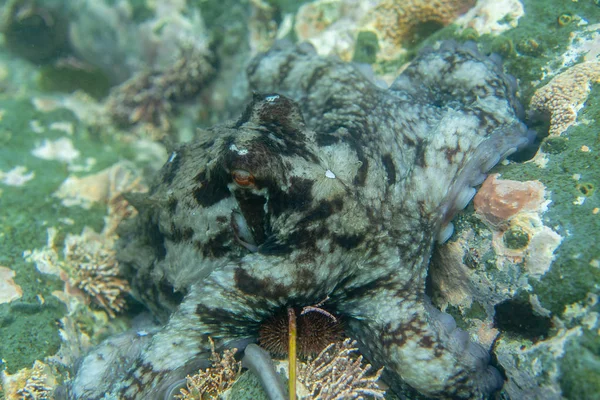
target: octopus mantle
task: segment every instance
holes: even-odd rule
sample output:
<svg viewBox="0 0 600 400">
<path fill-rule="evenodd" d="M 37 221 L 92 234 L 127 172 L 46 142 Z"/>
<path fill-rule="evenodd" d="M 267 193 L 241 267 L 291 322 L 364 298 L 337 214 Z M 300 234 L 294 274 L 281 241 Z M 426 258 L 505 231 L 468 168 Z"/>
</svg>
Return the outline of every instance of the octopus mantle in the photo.
<svg viewBox="0 0 600 400">
<path fill-rule="evenodd" d="M 489 351 L 470 341 L 449 316 L 434 309 L 424 292 L 430 255 L 435 242 L 444 242 L 452 233 L 451 219 L 469 203 L 487 171 L 504 157 L 527 143 L 528 132 L 520 119 L 521 109 L 515 97 L 516 85 L 495 59 L 482 56 L 473 44 L 443 43 L 439 49 L 423 51 L 388 89 L 379 87 L 352 65 L 317 55 L 309 45 L 278 46 L 254 59 L 248 68 L 249 86 L 258 92 L 239 119 L 199 132 L 197 140 L 174 150 L 147 196 L 131 199 L 141 213 L 122 229 L 119 256 L 136 295 L 166 325 L 143 336 L 130 333 L 108 340 L 84 359 L 69 389 L 70 399 L 102 399 L 106 394 L 125 399 L 163 399 L 173 384 L 203 365 L 210 353 L 209 336 L 221 347 L 241 347 L 256 340 L 260 324 L 287 307 L 305 307 L 327 300 L 322 307 L 343 319 L 346 334 L 360 342 L 361 351 L 373 364 L 385 366 L 386 380 L 397 394 L 435 398 L 484 398 L 502 386 L 502 377 L 490 364 Z"/>
</svg>

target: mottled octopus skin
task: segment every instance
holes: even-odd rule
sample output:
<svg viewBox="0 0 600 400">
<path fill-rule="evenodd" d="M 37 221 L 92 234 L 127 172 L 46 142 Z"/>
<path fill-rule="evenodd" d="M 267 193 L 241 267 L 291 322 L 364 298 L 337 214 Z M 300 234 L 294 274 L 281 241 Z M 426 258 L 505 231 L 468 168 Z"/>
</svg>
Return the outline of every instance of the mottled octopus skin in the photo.
<svg viewBox="0 0 600 400">
<path fill-rule="evenodd" d="M 527 130 L 521 121 L 514 80 L 503 73 L 497 62 L 481 55 L 473 44 L 443 43 L 438 49 L 422 51 L 387 90 L 375 85 L 352 65 L 316 55 L 311 45 L 280 45 L 252 60 L 247 75 L 255 96 L 239 119 L 199 132 L 197 140 L 174 150 L 147 196 L 131 198 L 141 214 L 122 229 L 119 256 L 136 294 L 165 325 L 155 332 L 110 339 L 85 358 L 69 390 L 70 398 L 162 399 L 172 385 L 203 364 L 209 355 L 209 335 L 222 347 L 239 347 L 256 340 L 259 324 L 285 308 L 310 306 L 327 299 L 322 307 L 343 319 L 347 335 L 359 341 L 362 353 L 374 364 L 386 366 L 386 380 L 397 394 L 411 398 L 482 399 L 502 386 L 502 378 L 489 364 L 490 354 L 453 325 L 452 318 L 433 308 L 424 292 L 430 255 L 437 238 L 447 239 L 451 218 L 468 203 L 487 172 L 506 155 L 527 144 Z M 233 178 L 241 171 L 254 176 L 237 185 Z M 250 233 L 243 234 L 242 214 Z M 137 343 L 124 351 L 122 343 Z"/>
</svg>

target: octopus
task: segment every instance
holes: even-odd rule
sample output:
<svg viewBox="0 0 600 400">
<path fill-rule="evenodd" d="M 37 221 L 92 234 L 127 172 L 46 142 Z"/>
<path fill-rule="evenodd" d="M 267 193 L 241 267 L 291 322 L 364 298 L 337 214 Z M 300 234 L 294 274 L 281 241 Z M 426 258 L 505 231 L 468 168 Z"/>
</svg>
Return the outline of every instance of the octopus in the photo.
<svg viewBox="0 0 600 400">
<path fill-rule="evenodd" d="M 69 399 L 170 399 L 176 384 L 205 364 L 210 354 L 210 337 L 219 348 L 251 348 L 263 323 L 287 309 L 317 306 L 343 321 L 344 333 L 359 343 L 361 353 L 374 365 L 384 366 L 384 381 L 402 398 L 483 399 L 503 386 L 503 377 L 491 364 L 489 350 L 472 341 L 451 316 L 436 309 L 426 294 L 426 281 L 432 249 L 452 236 L 454 216 L 468 205 L 489 170 L 505 157 L 529 144 L 531 136 L 523 121 L 514 78 L 504 73 L 498 57 L 481 55 L 474 43 L 445 42 L 421 52 L 388 88 L 376 82 L 355 65 L 317 55 L 310 44 L 279 44 L 252 59 L 246 71 L 253 97 L 239 118 L 198 132 L 195 142 L 178 145 L 169 157 L 148 193 L 129 197 L 139 216 L 121 226 L 118 257 L 135 295 L 162 325 L 150 329 L 128 332 L 107 340 L 83 359 L 65 394 Z"/>
</svg>

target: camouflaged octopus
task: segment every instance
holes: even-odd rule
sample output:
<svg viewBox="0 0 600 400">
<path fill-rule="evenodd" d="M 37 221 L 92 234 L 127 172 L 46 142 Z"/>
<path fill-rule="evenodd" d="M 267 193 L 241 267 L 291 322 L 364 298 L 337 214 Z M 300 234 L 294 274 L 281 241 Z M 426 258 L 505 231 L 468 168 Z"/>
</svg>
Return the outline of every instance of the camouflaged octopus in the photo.
<svg viewBox="0 0 600 400">
<path fill-rule="evenodd" d="M 435 309 L 424 293 L 429 261 L 434 243 L 446 241 L 452 233 L 452 217 L 469 203 L 488 171 L 504 157 L 527 144 L 529 135 L 522 121 L 514 79 L 504 74 L 497 59 L 481 55 L 474 44 L 445 43 L 420 53 L 388 89 L 376 85 L 353 65 L 318 56 L 310 45 L 278 46 L 251 61 L 247 74 L 254 97 L 239 119 L 199 132 L 197 141 L 179 146 L 166 162 L 147 197 L 131 199 L 141 213 L 123 229 L 119 256 L 137 297 L 166 325 L 158 330 L 126 334 L 109 340 L 84 359 L 68 393 L 70 398 L 168 399 L 173 384 L 206 363 L 210 350 L 208 336 L 215 340 L 220 348 L 244 346 L 256 340 L 260 324 L 284 308 L 309 306 L 328 299 L 322 307 L 344 320 L 345 334 L 359 341 L 361 351 L 373 364 L 385 366 L 387 384 L 402 397 L 480 399 L 501 388 L 503 381 L 486 351 L 455 325 L 453 318 Z"/>
</svg>

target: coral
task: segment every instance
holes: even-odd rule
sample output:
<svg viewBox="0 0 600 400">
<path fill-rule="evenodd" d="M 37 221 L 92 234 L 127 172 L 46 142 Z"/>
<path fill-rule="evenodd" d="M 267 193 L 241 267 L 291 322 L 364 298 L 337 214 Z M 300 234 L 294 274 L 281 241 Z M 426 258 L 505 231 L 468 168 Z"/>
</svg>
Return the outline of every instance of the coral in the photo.
<svg viewBox="0 0 600 400">
<path fill-rule="evenodd" d="M 121 85 L 112 90 L 106 104 L 108 112 L 114 121 L 122 125 L 128 126 L 140 124 L 149 131 L 151 137 L 159 139 L 165 136 L 171 129 L 171 118 L 175 104 L 192 98 L 205 86 L 215 74 L 214 61 L 210 53 L 189 46 L 181 49 L 180 57 L 173 65 L 163 70 L 155 70 L 139 73 Z"/>
<path fill-rule="evenodd" d="M 433 1 L 413 0 L 408 1 L 382 0 L 365 18 L 365 22 L 362 26 L 362 30 L 369 30 L 375 33 L 379 38 L 379 44 L 381 48 L 380 57 L 388 60 L 397 57 L 399 49 L 413 46 L 416 42 L 420 42 L 425 35 L 429 35 L 433 30 L 447 25 L 475 5 L 476 0 L 437 0 Z"/>
<path fill-rule="evenodd" d="M 550 122 L 550 135 L 556 136 L 561 134 L 576 122 L 578 112 L 582 107 L 587 98 L 590 91 L 590 86 L 592 82 L 600 82 L 600 61 L 588 61 L 576 65 L 555 77 L 548 83 L 536 91 L 531 100 L 529 108 L 529 113 L 530 117 L 535 119 L 542 118 L 549 118 Z"/>
<path fill-rule="evenodd" d="M 50 366 L 40 361 L 35 360 L 32 368 L 25 368 L 21 370 L 13 375 L 9 375 L 4 370 L 2 373 L 2 386 L 7 400 L 50 400 L 54 398 L 52 394 L 53 390 L 57 383 L 54 371 Z"/>
<path fill-rule="evenodd" d="M 463 29 L 474 29 L 478 35 L 490 34 L 497 35 L 510 29 L 515 28 L 518 24 L 519 20 L 525 13 L 524 7 L 520 0 L 479 0 L 477 4 L 466 13 L 454 22 Z"/>
<path fill-rule="evenodd" d="M 148 189 L 142 182 L 139 172 L 131 162 L 122 161 L 96 173 L 82 177 L 70 176 L 65 180 L 53 195 L 59 198 L 64 206 L 80 206 L 86 209 L 90 209 L 95 204 L 99 203 L 108 206 L 108 214 L 103 232 L 104 236 L 112 236 L 121 221 L 135 214 L 135 209 L 123 198 L 123 193 L 143 192 Z"/>
<path fill-rule="evenodd" d="M 334 54 L 346 61 L 352 60 L 371 63 L 378 61 L 384 62 L 394 60 L 405 53 L 407 48 L 413 47 L 433 31 L 452 22 L 475 4 L 475 0 L 442 0 L 430 1 L 414 0 L 408 1 L 386 0 L 382 1 L 321 0 L 303 4 L 296 15 L 294 27 L 297 38 L 301 41 L 310 41 L 316 48 L 318 53 L 324 55 Z"/>
<path fill-rule="evenodd" d="M 81 236 L 69 235 L 65 240 L 65 269 L 71 273 L 70 284 L 82 290 L 97 304 L 108 313 L 110 317 L 115 317 L 117 312 L 123 311 L 125 304 L 124 296 L 129 292 L 129 286 L 127 281 L 121 278 L 119 268 L 112 245 L 112 241 L 90 230 L 85 230 Z"/>
<path fill-rule="evenodd" d="M 371 368 L 369 364 L 362 366 L 362 356 L 356 357 L 353 353 L 357 352 L 356 341 L 345 339 L 342 343 L 331 344 L 324 349 L 314 360 L 310 360 L 306 363 L 301 363 L 299 367 L 299 380 L 308 392 L 311 399 L 329 400 L 354 399 L 363 399 L 367 397 L 384 398 L 385 391 L 380 388 L 377 383 L 384 368 L 379 369 L 374 375 L 366 376 Z"/>
<path fill-rule="evenodd" d="M 224 350 L 223 355 L 219 355 L 215 350 L 214 341 L 209 338 L 211 349 L 211 358 L 212 366 L 204 371 L 200 370 L 196 375 L 186 377 L 186 388 L 180 389 L 180 394 L 174 396 L 181 400 L 194 400 L 215 399 L 230 388 L 240 375 L 242 367 L 241 362 L 235 360 L 235 354 L 238 350 L 234 348 Z"/>
</svg>

